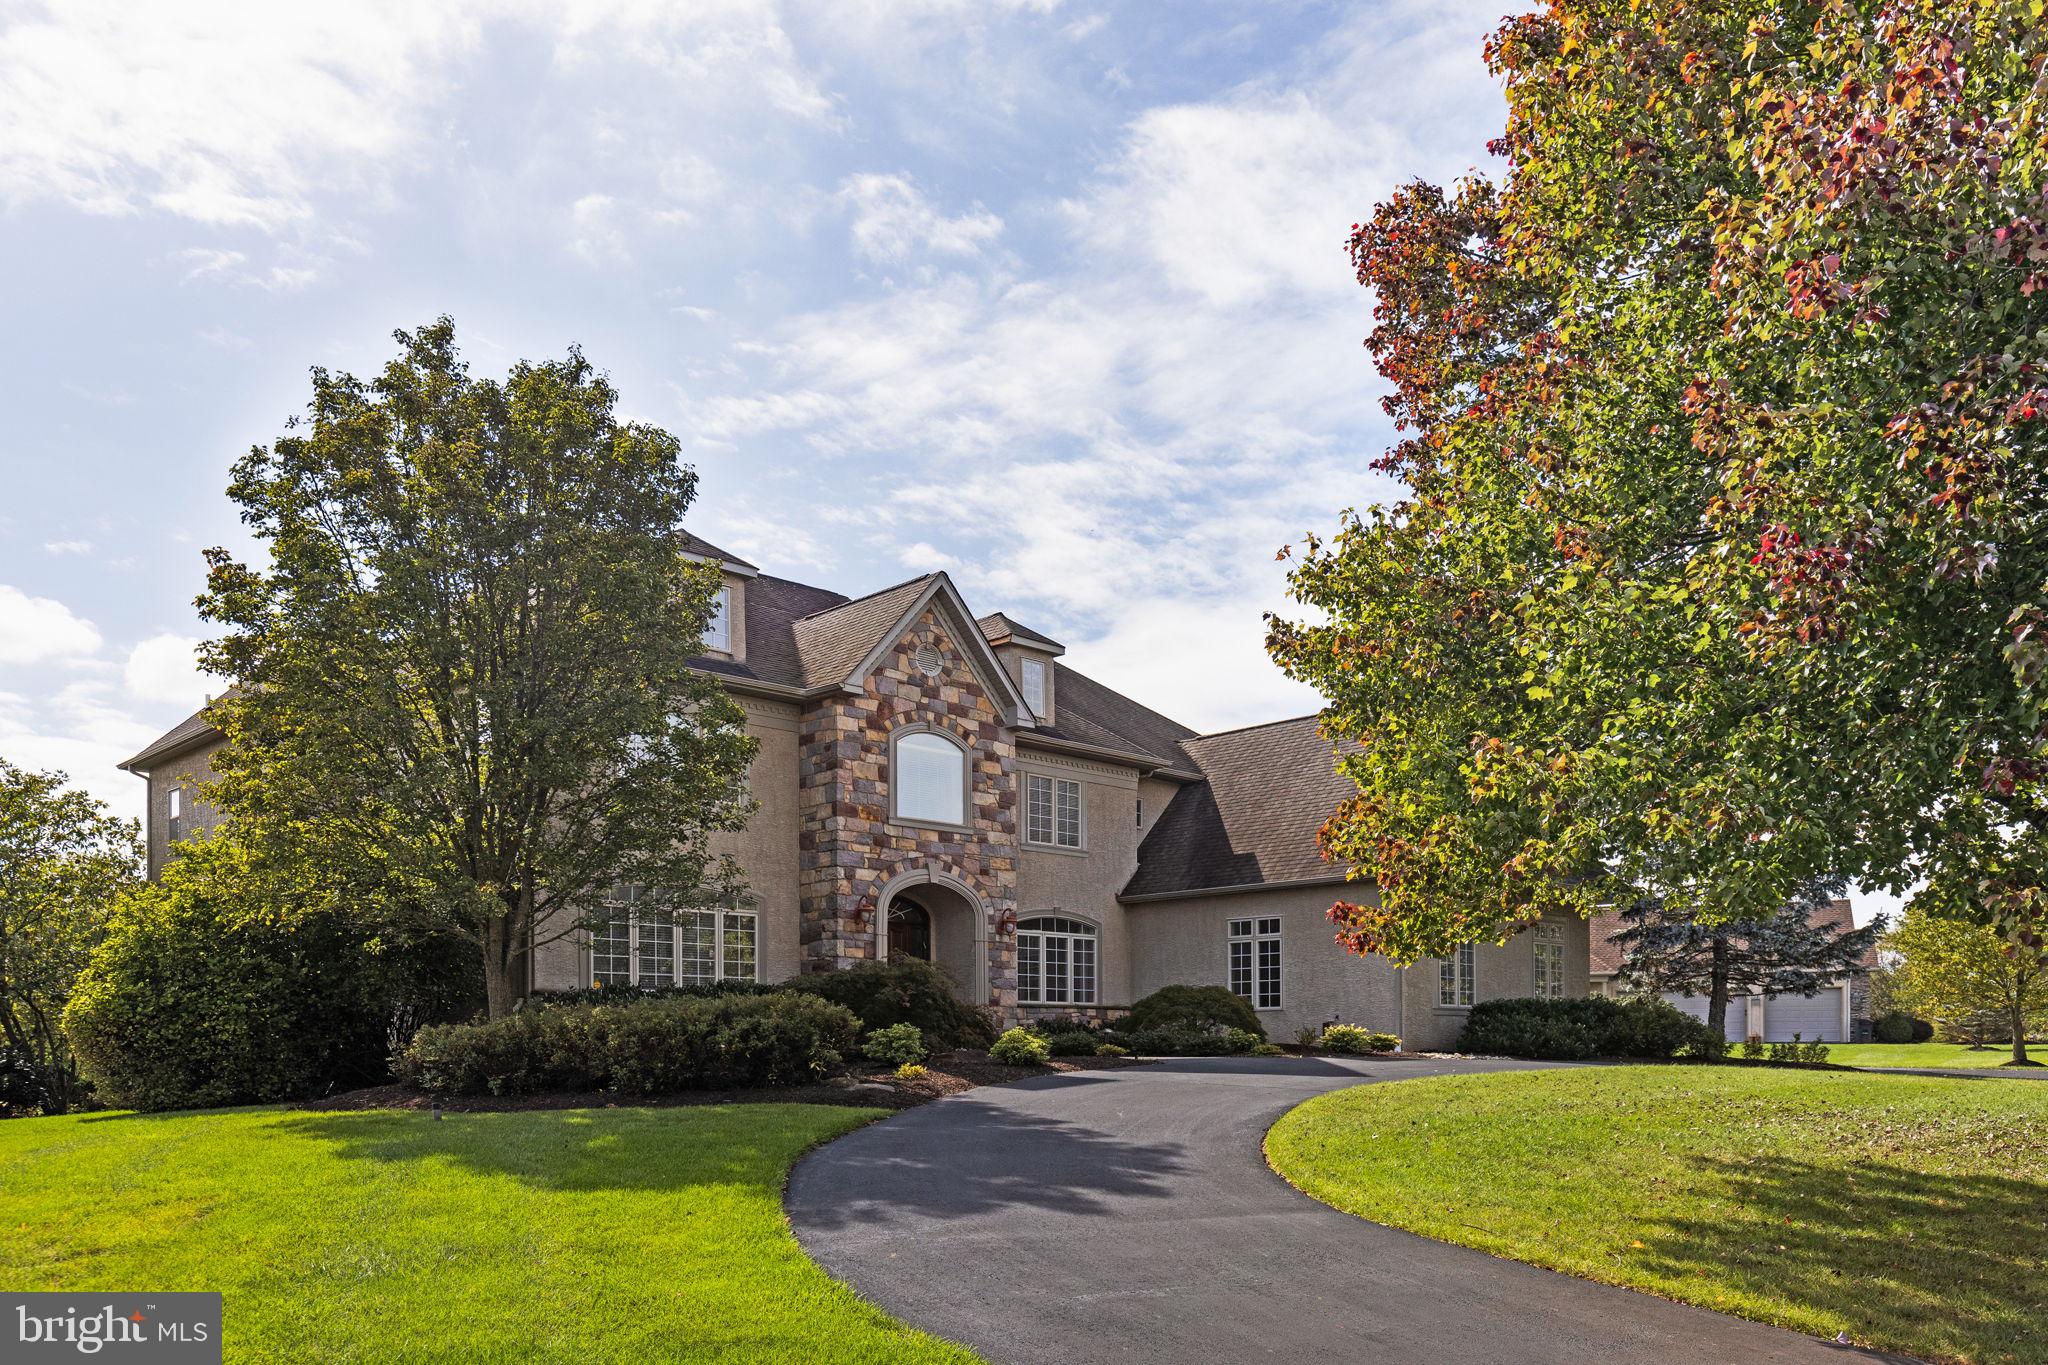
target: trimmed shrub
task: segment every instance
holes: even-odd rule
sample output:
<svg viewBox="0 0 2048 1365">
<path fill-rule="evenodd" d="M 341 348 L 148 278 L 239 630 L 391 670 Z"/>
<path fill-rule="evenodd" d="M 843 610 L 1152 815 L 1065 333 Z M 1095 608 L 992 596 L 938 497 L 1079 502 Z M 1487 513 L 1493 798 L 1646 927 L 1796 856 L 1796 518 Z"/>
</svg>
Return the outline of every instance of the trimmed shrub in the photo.
<svg viewBox="0 0 2048 1365">
<path fill-rule="evenodd" d="M 1372 1034 L 1362 1027 L 1344 1024 L 1333 1024 L 1324 1029 L 1320 1038 L 1320 1045 L 1324 1050 L 1337 1055 L 1362 1055 L 1374 1050 L 1371 1045 Z"/>
<path fill-rule="evenodd" d="M 1932 1040 L 1935 1035 L 1935 1027 L 1933 1023 L 1927 1020 L 1916 1017 L 1912 1019 L 1912 1035 L 1909 1041 L 1916 1044 Z"/>
<path fill-rule="evenodd" d="M 899 1066 L 894 1073 L 894 1078 L 901 1083 L 909 1083 L 924 1079 L 929 1073 L 925 1066 L 915 1063 L 906 1063 Z"/>
<path fill-rule="evenodd" d="M 260 897 L 261 881 L 245 853 L 222 839 L 192 843 L 166 867 L 162 880 L 124 895 L 67 1006 L 63 1025 L 80 1070 L 107 1103 L 141 1109 L 196 1108 L 300 1098 L 385 1079 L 394 1015 L 413 1012 L 405 1000 L 415 950 L 399 946 L 381 956 L 365 948 L 366 929 L 335 913 L 309 911 L 280 923 Z"/>
<path fill-rule="evenodd" d="M 740 979 L 723 979 L 705 983 L 648 987 L 620 984 L 600 985 L 568 990 L 538 990 L 528 994 L 526 1006 L 624 1005 L 646 1000 L 722 998 L 728 996 L 754 996 L 772 993 L 786 988 L 786 983 L 764 983 Z"/>
<path fill-rule="evenodd" d="M 858 1038 L 858 1021 L 842 1007 L 798 992 L 705 999 L 655 999 L 612 1005 L 522 1010 L 494 1022 L 422 1028 L 397 1063 L 400 1078 L 432 1093 L 507 1095 L 601 1089 L 645 1096 L 687 1090 L 802 1084 L 816 1079 L 840 1064 Z"/>
<path fill-rule="evenodd" d="M 1873 1041 L 1888 1044 L 1908 1044 L 1927 1041 L 1933 1036 L 1933 1026 L 1902 1011 L 1893 1011 L 1880 1017 L 1873 1023 L 1872 1032 Z"/>
<path fill-rule="evenodd" d="M 1102 1057 L 1121 1057 L 1129 1055 L 1128 1049 L 1115 1043 L 1100 1043 L 1095 1049 L 1095 1055 Z"/>
<path fill-rule="evenodd" d="M 1281 1057 L 1287 1055 L 1285 1049 L 1277 1045 L 1269 1043 L 1261 1043 L 1251 1048 L 1250 1055 L 1261 1057 Z"/>
<path fill-rule="evenodd" d="M 1472 1008 L 1458 1042 L 1459 1051 L 1537 1059 L 1576 1060 L 1598 1057 L 1666 1058 L 1686 1052 L 1704 1056 L 1720 1056 L 1723 1047 L 1704 1026 L 1660 999 L 1638 998 L 1622 1001 L 1594 996 L 1564 999 L 1522 998 L 1481 1002 Z"/>
<path fill-rule="evenodd" d="M 1214 1032 L 1234 1028 L 1254 1035 L 1257 1042 L 1265 1039 L 1264 1029 L 1250 1003 L 1222 986 L 1173 985 L 1161 988 L 1134 1004 L 1128 1015 L 1116 1026 L 1119 1033 L 1143 1033 L 1161 1030 L 1185 1030 Z"/>
<path fill-rule="evenodd" d="M 1375 1031 L 1368 1035 L 1367 1043 L 1370 1051 L 1374 1053 L 1391 1053 L 1400 1049 L 1401 1043 L 1399 1036 L 1386 1032 Z"/>
<path fill-rule="evenodd" d="M 870 1032 L 862 1045 L 862 1053 L 872 1062 L 899 1066 L 912 1065 L 922 1062 L 927 1054 L 922 1033 L 914 1024 L 896 1024 Z"/>
<path fill-rule="evenodd" d="M 1094 1037 L 1102 1032 L 1102 1028 L 1093 1020 L 1085 1017 L 1068 1015 L 1070 1016 L 1043 1016 L 1032 1019 L 1026 1026 L 1034 1032 L 1049 1038 L 1062 1034 L 1082 1033 Z"/>
<path fill-rule="evenodd" d="M 1208 1030 L 1183 1027 L 1150 1029 L 1116 1035 L 1131 1051 L 1139 1055 L 1160 1056 L 1222 1056 L 1247 1054 L 1264 1039 L 1243 1029 Z"/>
<path fill-rule="evenodd" d="M 990 1055 L 994 1060 L 1016 1066 L 1043 1065 L 1050 1057 L 1050 1049 L 1044 1038 L 1022 1027 L 1013 1027 L 1002 1034 L 990 1048 Z"/>
<path fill-rule="evenodd" d="M 914 959 L 887 963 L 867 963 L 853 968 L 799 977 L 785 983 L 783 989 L 816 995 L 850 1010 L 869 1032 L 900 1024 L 914 1024 L 933 1049 L 989 1046 L 996 1035 L 986 1011 L 959 999 L 950 976 L 934 964 Z"/>
<path fill-rule="evenodd" d="M 1067 1030 L 1042 1035 L 1052 1056 L 1063 1057 L 1094 1055 L 1100 1041 L 1093 1033 L 1077 1030 Z"/>
</svg>

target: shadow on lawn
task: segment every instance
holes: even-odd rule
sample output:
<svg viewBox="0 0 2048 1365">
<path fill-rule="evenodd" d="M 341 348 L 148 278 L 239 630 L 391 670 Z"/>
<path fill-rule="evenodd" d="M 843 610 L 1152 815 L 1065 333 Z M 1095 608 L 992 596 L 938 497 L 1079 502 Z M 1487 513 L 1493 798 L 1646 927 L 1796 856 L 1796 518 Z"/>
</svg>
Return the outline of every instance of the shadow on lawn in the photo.
<svg viewBox="0 0 2048 1365">
<path fill-rule="evenodd" d="M 1684 1281 L 1704 1269 L 1753 1293 L 1838 1311 L 1857 1334 L 1974 1360 L 2048 1361 L 2048 1185 L 1993 1175 L 1934 1175 L 1881 1164 L 1827 1165 L 1776 1157 L 1705 1159 L 1704 1168 L 1738 1195 L 1750 1216 L 1742 1219 L 1667 1219 L 1648 1239 L 1645 1267 Z"/>
</svg>

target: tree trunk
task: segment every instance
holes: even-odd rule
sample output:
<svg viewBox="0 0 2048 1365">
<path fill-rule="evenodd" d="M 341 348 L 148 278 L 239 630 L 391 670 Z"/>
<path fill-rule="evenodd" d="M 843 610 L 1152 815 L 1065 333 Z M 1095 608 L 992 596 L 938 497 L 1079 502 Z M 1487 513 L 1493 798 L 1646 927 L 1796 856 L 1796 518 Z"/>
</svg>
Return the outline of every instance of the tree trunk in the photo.
<svg viewBox="0 0 2048 1365">
<path fill-rule="evenodd" d="M 1713 947 L 1713 964 L 1710 976 L 1710 989 L 1706 1023 L 1713 1037 L 1719 1039 L 1726 1039 L 1726 1018 L 1729 1002 L 1729 976 L 1725 958 L 1726 946 L 1724 941 L 1717 939 Z"/>
<path fill-rule="evenodd" d="M 511 1012 L 521 993 L 514 978 L 513 966 L 516 960 L 513 929 L 510 915 L 498 915 L 491 918 L 485 926 L 483 952 L 488 1017 L 492 1019 L 502 1018 Z"/>
<path fill-rule="evenodd" d="M 2027 1066 L 2030 1062 L 2027 1049 L 2026 1032 L 2026 1020 L 2018 992 L 2016 992 L 2010 1010 L 2012 1037 L 2012 1065 Z"/>
</svg>

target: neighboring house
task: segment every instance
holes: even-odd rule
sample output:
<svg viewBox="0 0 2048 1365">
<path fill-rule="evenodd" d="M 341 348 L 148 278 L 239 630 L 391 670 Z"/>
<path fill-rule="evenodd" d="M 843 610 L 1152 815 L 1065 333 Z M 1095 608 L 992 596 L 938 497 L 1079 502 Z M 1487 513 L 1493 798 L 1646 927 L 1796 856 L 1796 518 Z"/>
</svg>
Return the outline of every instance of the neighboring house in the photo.
<svg viewBox="0 0 2048 1365">
<path fill-rule="evenodd" d="M 1730 1042 L 1741 1042 L 1753 1036 L 1768 1041 L 1790 1041 L 1796 1033 L 1803 1039 L 1833 1042 L 1864 1042 L 1871 1041 L 1870 974 L 1879 965 L 1874 947 L 1854 971 L 1828 980 L 1815 996 L 1743 994 L 1730 999 L 1725 1029 Z M 1595 916 L 1590 922 L 1591 993 L 1612 996 L 1623 994 L 1619 977 L 1625 957 L 1624 947 L 1611 939 L 1625 927 L 1619 911 Z M 1809 923 L 1845 931 L 1855 926 L 1849 899 L 1838 897 L 1813 910 Z M 1667 991 L 1662 997 L 1692 1017 L 1706 1019 L 1708 997 Z"/>
<path fill-rule="evenodd" d="M 1562 919 L 1407 970 L 1342 951 L 1324 912 L 1337 897 L 1374 894 L 1318 858 L 1316 830 L 1350 789 L 1311 716 L 1203 736 L 1067 666 L 1062 645 L 1000 613 L 975 618 L 946 574 L 931 574 L 856 599 L 778 577 L 698 540 L 695 554 L 723 565 L 722 607 L 698 664 L 726 682 L 760 745 L 749 780 L 760 807 L 745 831 L 721 837 L 745 870 L 754 902 L 746 911 L 670 909 L 638 888 L 619 891 L 604 929 L 541 947 L 529 967 L 532 987 L 783 977 L 901 954 L 947 967 L 966 996 L 1010 1017 L 1115 1010 L 1167 983 L 1222 984 L 1251 1000 L 1276 1038 L 1337 1019 L 1401 1034 L 1414 1047 L 1449 1047 L 1473 1002 L 1500 997 L 1587 991 L 1587 926 Z M 196 716 L 123 765 L 149 778 L 152 875 L 168 838 L 165 792 L 183 790 L 183 820 L 213 823 L 193 789 L 221 737 Z"/>
</svg>

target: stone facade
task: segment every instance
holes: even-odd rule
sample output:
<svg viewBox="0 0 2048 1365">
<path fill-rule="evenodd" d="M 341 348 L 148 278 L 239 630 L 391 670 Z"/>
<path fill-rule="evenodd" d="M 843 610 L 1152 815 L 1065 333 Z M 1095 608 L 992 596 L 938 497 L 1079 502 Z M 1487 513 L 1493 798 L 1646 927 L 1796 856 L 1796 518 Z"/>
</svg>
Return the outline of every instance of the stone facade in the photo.
<svg viewBox="0 0 2048 1365">
<path fill-rule="evenodd" d="M 801 960 L 805 972 L 832 970 L 875 959 L 886 940 L 886 893 L 906 874 L 937 873 L 971 891 L 986 956 L 987 1003 L 1009 1012 L 1015 1003 L 1015 921 L 1018 863 L 1016 741 L 956 637 L 956 626 L 928 607 L 868 671 L 859 693 L 826 698 L 807 707 L 800 723 L 798 833 Z M 964 746 L 968 756 L 967 825 L 954 828 L 893 819 L 889 776 L 892 734 L 920 723 L 942 731 Z M 918 662 L 927 649 L 937 656 L 938 672 L 928 676 Z"/>
</svg>

